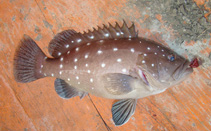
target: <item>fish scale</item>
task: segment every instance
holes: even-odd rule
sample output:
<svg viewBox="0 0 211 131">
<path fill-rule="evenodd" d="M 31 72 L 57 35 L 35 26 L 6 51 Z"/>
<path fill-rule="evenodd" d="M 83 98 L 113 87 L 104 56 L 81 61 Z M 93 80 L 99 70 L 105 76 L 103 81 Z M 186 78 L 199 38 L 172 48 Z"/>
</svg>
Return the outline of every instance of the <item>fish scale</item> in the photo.
<svg viewBox="0 0 211 131">
<path fill-rule="evenodd" d="M 16 51 L 14 59 L 14 74 L 16 81 L 24 83 L 29 82 L 46 77 L 55 77 L 55 90 L 59 96 L 65 99 L 69 99 L 76 96 L 82 98 L 89 93 L 99 97 L 102 97 L 112 99 L 121 99 L 112 105 L 112 117 L 116 127 L 126 123 L 134 113 L 136 105 L 137 99 L 164 92 L 168 88 L 174 86 L 182 81 L 193 72 L 193 68 L 198 67 L 199 63 L 197 58 L 190 62 L 170 49 L 150 40 L 144 38 L 138 37 L 134 23 L 129 28 L 124 21 L 121 28 L 118 23 L 113 27 L 110 23 L 108 27 L 104 25 L 102 28 L 95 29 L 91 31 L 80 33 L 73 30 L 66 30 L 59 33 L 50 41 L 48 49 L 53 58 L 48 58 L 37 45 L 29 36 L 25 35 Z"/>
<path fill-rule="evenodd" d="M 99 41 L 93 42 L 89 45 L 82 45 L 75 48 L 68 54 L 63 55 L 59 58 L 56 60 L 49 59 L 49 61 L 47 58 L 47 62 L 42 65 L 44 65 L 42 71 L 44 73 L 48 74 L 48 76 L 51 76 L 51 74 L 54 74 L 54 77 L 60 78 L 66 80 L 68 84 L 75 86 L 76 86 L 81 89 L 85 90 L 92 93 L 93 92 L 93 88 L 91 87 L 100 87 L 101 80 L 96 79 L 99 77 L 104 73 L 104 74 L 109 73 L 121 73 L 128 74 L 128 72 L 131 66 L 135 66 L 135 63 L 136 59 L 129 59 L 118 57 L 124 55 L 125 58 L 126 54 L 130 55 L 131 54 L 135 55 L 135 53 L 130 50 L 127 49 L 127 44 L 126 46 L 121 46 L 122 44 L 122 40 L 116 40 L 116 41 L 112 43 L 113 40 L 109 40 L 101 42 Z M 103 88 L 98 88 L 94 91 L 97 96 L 101 96 L 98 94 L 103 94 L 106 98 L 105 92 L 101 89 Z M 91 78 L 95 81 L 90 86 L 89 82 Z M 121 47 L 122 48 L 116 48 L 119 50 L 115 52 L 114 48 L 119 47 L 120 45 Z M 126 64 L 129 62 L 130 63 L 134 63 L 134 65 L 129 64 L 131 65 Z M 88 58 L 85 58 L 86 54 L 88 54 Z M 121 58 L 121 62 L 116 61 Z M 58 73 L 62 70 L 62 74 Z M 79 79 L 77 80 L 76 78 L 78 75 Z M 102 53 L 97 52 L 102 50 Z M 50 64 L 51 65 L 51 69 L 49 69 Z M 127 70 L 124 72 L 123 68 Z M 88 67 L 85 67 L 87 63 Z M 68 81 L 69 78 L 72 81 Z M 119 45 L 115 43 L 120 43 Z M 49 62 L 53 62 L 54 63 L 49 63 Z M 134 41 L 130 41 L 131 43 Z M 62 65 L 62 69 L 61 67 L 60 65 Z M 77 59 L 77 61 L 74 60 Z M 77 83 L 80 82 L 80 84 Z M 106 45 L 108 46 L 103 46 Z M 134 58 L 136 57 L 131 57 Z M 61 60 L 62 57 L 62 62 Z M 58 64 L 53 64 L 56 63 Z M 88 84 L 89 86 L 87 87 Z"/>
</svg>

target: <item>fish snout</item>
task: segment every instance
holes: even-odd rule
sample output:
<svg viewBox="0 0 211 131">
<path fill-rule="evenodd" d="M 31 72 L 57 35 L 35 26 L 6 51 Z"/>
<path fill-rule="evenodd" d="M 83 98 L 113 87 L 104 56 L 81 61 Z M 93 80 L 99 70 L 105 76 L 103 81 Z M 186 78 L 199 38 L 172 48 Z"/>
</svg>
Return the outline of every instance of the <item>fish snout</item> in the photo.
<svg viewBox="0 0 211 131">
<path fill-rule="evenodd" d="M 191 65 L 191 62 L 190 62 L 187 60 L 177 68 L 174 72 L 172 76 L 173 76 L 174 80 L 178 80 L 183 78 L 186 77 L 193 72 L 193 68 L 189 65 Z"/>
</svg>

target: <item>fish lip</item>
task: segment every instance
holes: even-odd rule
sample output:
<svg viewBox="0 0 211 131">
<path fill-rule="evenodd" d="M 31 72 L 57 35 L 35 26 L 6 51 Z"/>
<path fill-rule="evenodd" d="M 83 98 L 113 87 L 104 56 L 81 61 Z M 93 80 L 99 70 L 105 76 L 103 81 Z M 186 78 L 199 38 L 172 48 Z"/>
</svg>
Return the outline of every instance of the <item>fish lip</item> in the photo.
<svg viewBox="0 0 211 131">
<path fill-rule="evenodd" d="M 187 60 L 184 61 L 184 62 L 177 67 L 172 75 L 172 78 L 175 80 L 177 80 L 188 74 L 189 74 L 193 72 L 193 68 L 190 67 L 190 63 L 192 63 Z"/>
</svg>

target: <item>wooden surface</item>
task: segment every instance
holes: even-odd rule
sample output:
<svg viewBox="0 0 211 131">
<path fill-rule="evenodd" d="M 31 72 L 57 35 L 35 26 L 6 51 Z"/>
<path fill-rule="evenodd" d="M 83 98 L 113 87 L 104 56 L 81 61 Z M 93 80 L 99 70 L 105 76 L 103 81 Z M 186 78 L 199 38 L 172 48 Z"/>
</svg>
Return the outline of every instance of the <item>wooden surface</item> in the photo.
<svg viewBox="0 0 211 131">
<path fill-rule="evenodd" d="M 184 82 L 160 94 L 138 100 L 135 113 L 127 124 L 120 127 L 115 127 L 112 121 L 111 114 L 111 106 L 114 101 L 90 95 L 81 100 L 78 97 L 68 100 L 61 99 L 56 93 L 54 89 L 54 82 L 55 78 L 49 78 L 41 79 L 37 81 L 25 84 L 18 83 L 14 80 L 13 73 L 13 59 L 14 53 L 19 41 L 25 33 L 33 38 L 48 56 L 47 47 L 49 42 L 56 33 L 65 29 L 74 29 L 77 31 L 86 31 L 98 25 L 106 24 L 108 22 L 114 23 L 116 21 L 121 22 L 124 18 L 127 22 L 132 21 L 138 21 L 136 24 L 138 30 L 148 34 L 146 37 L 156 40 L 162 41 L 162 35 L 152 34 L 151 30 L 141 28 L 140 24 L 144 22 L 149 16 L 147 14 L 140 19 L 140 14 L 136 8 L 127 6 L 127 0 L 106 0 L 102 1 L 98 0 L 32 0 L 0 0 L 0 67 L 0 130 L 4 131 L 9 130 L 74 130 L 98 130 L 102 131 L 110 129 L 113 130 L 128 130 L 132 131 L 137 130 L 192 130 L 194 131 L 199 130 L 203 131 L 211 129 L 211 67 L 202 67 L 195 69 L 195 72 Z M 202 46 L 201 52 L 208 56 L 211 51 L 211 48 L 204 49 Z M 157 14 L 156 18 L 162 23 L 161 15 Z M 206 39 L 209 44 L 211 47 L 211 39 Z M 168 45 L 165 41 L 163 44 Z"/>
</svg>

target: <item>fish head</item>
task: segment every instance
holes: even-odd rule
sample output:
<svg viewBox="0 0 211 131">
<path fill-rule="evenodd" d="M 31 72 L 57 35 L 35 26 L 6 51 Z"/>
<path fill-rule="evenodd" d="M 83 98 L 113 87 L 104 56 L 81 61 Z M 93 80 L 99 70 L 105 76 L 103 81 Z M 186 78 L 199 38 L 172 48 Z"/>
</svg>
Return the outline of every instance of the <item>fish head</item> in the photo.
<svg viewBox="0 0 211 131">
<path fill-rule="evenodd" d="M 190 62 L 186 59 L 181 56 L 180 56 L 175 53 L 169 53 L 165 55 L 167 56 L 165 57 L 159 57 L 157 65 L 157 70 L 158 76 L 157 78 L 159 82 L 165 84 L 163 85 L 167 85 L 171 86 L 176 84 L 182 81 L 186 78 L 193 72 L 193 68 L 190 67 L 191 62 Z"/>
<path fill-rule="evenodd" d="M 190 65 L 192 64 L 188 60 L 169 49 L 168 49 L 164 47 L 163 48 L 159 53 L 159 50 L 152 50 L 150 53 L 149 51 L 144 54 L 140 54 L 138 57 L 138 61 L 137 64 L 140 71 L 139 72 L 139 77 L 140 75 L 143 80 L 144 78 L 145 83 L 151 87 L 162 88 L 167 88 L 177 84 L 178 83 L 182 81 L 193 72 L 193 68 Z"/>
</svg>

